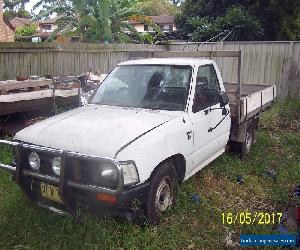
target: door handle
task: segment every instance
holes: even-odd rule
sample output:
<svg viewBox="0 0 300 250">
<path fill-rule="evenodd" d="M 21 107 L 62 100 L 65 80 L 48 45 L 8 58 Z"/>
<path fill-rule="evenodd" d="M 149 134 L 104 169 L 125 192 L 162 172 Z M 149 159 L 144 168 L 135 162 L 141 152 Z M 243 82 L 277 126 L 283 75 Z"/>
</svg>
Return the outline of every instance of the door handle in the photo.
<svg viewBox="0 0 300 250">
<path fill-rule="evenodd" d="M 188 131 L 187 133 L 186 131 L 187 137 L 187 139 L 190 140 L 192 135 L 192 131 Z"/>
<path fill-rule="evenodd" d="M 209 115 L 208 114 L 211 110 L 209 107 L 208 109 L 204 110 L 205 115 Z"/>
</svg>

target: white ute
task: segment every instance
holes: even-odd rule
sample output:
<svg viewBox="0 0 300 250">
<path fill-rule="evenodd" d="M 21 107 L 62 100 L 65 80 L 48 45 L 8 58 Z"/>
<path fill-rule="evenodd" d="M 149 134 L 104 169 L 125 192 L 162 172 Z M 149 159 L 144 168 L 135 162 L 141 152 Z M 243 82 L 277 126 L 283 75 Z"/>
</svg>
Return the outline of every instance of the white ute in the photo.
<svg viewBox="0 0 300 250">
<path fill-rule="evenodd" d="M 276 86 L 247 85 L 224 83 L 216 63 L 211 60 L 196 58 L 172 57 L 168 58 L 152 58 L 128 61 L 119 64 L 107 77 L 86 106 L 69 111 L 50 118 L 24 129 L 16 134 L 14 141 L 0 141 L 14 147 L 14 162 L 10 165 L 1 164 L 0 167 L 12 171 L 16 181 L 27 195 L 36 203 L 46 208 L 65 211 L 75 215 L 78 207 L 97 214 L 106 214 L 125 217 L 129 220 L 146 217 L 150 223 L 158 223 L 161 214 L 171 206 L 174 198 L 175 185 L 186 180 L 223 153 L 228 146 L 238 153 L 246 155 L 255 141 L 258 127 L 258 115 L 271 105 L 276 95 Z M 233 56 L 241 54 L 232 52 Z"/>
</svg>

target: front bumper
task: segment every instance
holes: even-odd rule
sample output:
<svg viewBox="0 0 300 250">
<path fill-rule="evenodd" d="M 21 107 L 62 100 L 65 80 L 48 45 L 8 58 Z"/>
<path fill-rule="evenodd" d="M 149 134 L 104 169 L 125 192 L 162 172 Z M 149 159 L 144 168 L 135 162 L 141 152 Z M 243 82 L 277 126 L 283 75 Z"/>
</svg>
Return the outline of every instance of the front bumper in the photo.
<svg viewBox="0 0 300 250">
<path fill-rule="evenodd" d="M 22 190 L 30 200 L 39 205 L 54 211 L 64 211 L 76 217 L 80 209 L 98 215 L 106 215 L 123 217 L 130 221 L 136 218 L 143 216 L 143 205 L 148 194 L 149 186 L 149 182 L 130 187 L 124 187 L 123 182 L 122 170 L 115 159 L 104 158 L 110 160 L 117 164 L 118 170 L 118 186 L 114 189 L 109 189 L 93 185 L 79 183 L 73 180 L 70 176 L 70 172 L 72 168 L 69 159 L 73 158 L 86 159 L 92 158 L 94 159 L 105 159 L 99 157 L 85 155 L 73 152 L 64 151 L 16 142 L 6 141 L 0 140 L 0 144 L 2 144 L 14 147 L 16 155 L 16 159 L 15 166 L 8 165 L 0 163 L 0 168 L 10 171 L 14 176 L 15 180 Z M 61 173 L 59 177 L 43 174 L 24 167 L 24 148 L 28 148 L 61 156 L 62 160 Z M 46 199 L 41 195 L 40 186 L 42 182 L 58 187 L 60 197 L 63 203 L 62 204 Z M 102 201 L 96 198 L 100 194 L 109 195 L 115 197 L 115 202 Z"/>
</svg>

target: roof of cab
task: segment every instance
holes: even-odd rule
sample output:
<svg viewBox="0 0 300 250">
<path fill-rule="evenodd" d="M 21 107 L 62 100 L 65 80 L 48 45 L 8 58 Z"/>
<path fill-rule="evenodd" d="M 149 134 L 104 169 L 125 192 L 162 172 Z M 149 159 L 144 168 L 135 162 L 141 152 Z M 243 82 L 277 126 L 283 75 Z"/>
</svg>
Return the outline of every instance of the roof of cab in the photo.
<svg viewBox="0 0 300 250">
<path fill-rule="evenodd" d="M 175 58 L 149 58 L 145 59 L 131 60 L 120 63 L 117 65 L 158 65 L 156 64 L 163 65 L 188 65 L 193 66 L 200 63 L 201 64 L 211 63 L 212 61 L 207 59 L 193 58 L 173 57 Z"/>
</svg>

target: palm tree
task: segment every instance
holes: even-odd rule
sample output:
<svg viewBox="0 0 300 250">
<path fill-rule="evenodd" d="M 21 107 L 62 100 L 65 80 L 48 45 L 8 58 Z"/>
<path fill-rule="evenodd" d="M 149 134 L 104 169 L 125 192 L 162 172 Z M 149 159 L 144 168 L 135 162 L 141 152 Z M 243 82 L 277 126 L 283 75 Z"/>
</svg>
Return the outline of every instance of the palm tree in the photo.
<svg viewBox="0 0 300 250">
<path fill-rule="evenodd" d="M 136 7 L 137 0 L 75 0 L 67 1 L 57 0 L 53 1 L 49 0 L 42 0 L 35 5 L 35 8 L 42 5 L 43 9 L 36 18 L 42 18 L 55 13 L 59 15 L 64 15 L 58 20 L 59 28 L 57 31 L 62 31 L 62 33 L 72 35 L 79 35 L 81 41 L 91 42 L 96 41 L 108 42 L 113 43 L 129 41 L 129 37 L 126 33 L 126 30 L 132 30 L 132 28 L 128 22 L 128 17 L 136 14 L 140 14 L 140 10 Z"/>
</svg>

